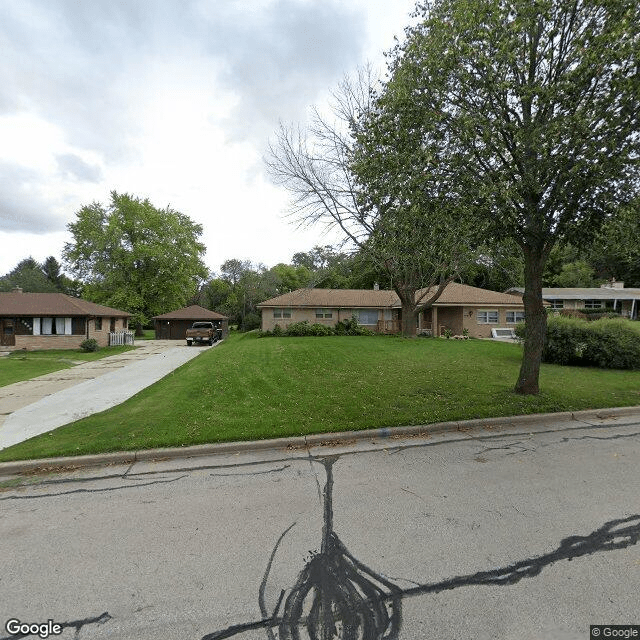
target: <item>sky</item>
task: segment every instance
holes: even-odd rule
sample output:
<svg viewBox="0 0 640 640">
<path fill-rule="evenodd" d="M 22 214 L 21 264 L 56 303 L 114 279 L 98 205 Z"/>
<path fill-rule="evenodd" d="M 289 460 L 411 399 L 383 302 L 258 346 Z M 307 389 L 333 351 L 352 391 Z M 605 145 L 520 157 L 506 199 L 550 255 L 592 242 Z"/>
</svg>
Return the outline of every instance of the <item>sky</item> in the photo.
<svg viewBox="0 0 640 640">
<path fill-rule="evenodd" d="M 294 253 L 340 240 L 319 228 L 301 229 L 286 216 L 289 194 L 268 179 L 263 160 L 270 139 L 274 139 L 279 122 L 304 124 L 313 105 L 326 110 L 331 89 L 367 62 L 384 73 L 384 56 L 409 22 L 415 0 L 22 0 L 0 3 L 0 275 L 7 273 L 22 259 L 30 255 L 40 261 L 52 254 L 60 260 L 64 243 L 72 239 L 66 228 L 82 206 L 93 202 L 108 203 L 111 190 L 149 199 L 156 208 L 172 207 L 204 226 L 205 262 L 214 274 L 226 259 L 236 258 L 270 266 L 289 261 Z"/>
</svg>

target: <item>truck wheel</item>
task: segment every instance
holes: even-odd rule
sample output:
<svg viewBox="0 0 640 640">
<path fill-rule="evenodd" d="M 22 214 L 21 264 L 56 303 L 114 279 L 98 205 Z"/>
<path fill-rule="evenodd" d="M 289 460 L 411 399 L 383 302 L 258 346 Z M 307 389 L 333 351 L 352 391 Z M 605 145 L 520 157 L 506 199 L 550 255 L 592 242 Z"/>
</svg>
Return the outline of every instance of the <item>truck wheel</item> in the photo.
<svg viewBox="0 0 640 640">
<path fill-rule="evenodd" d="M 211 337 L 208 342 L 209 346 L 212 346 L 213 344 L 213 340 Z"/>
</svg>

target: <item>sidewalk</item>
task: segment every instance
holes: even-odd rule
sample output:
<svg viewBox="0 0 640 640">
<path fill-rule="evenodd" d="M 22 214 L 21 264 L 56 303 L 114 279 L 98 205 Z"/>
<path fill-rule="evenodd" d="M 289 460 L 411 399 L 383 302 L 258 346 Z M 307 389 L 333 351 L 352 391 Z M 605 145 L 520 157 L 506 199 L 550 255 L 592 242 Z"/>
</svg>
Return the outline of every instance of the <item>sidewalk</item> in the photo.
<svg viewBox="0 0 640 640">
<path fill-rule="evenodd" d="M 152 340 L 138 343 L 137 349 L 91 362 L 0 388 L 0 450 L 92 414 L 100 412 L 119 404 L 155 382 L 210 347 L 188 347 L 181 342 Z"/>
</svg>

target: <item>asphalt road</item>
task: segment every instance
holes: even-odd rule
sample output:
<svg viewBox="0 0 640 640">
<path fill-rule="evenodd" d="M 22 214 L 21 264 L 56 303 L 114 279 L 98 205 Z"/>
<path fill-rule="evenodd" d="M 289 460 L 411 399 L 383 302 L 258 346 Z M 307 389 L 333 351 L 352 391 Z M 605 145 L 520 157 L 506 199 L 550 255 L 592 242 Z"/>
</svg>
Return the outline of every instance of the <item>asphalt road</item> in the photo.
<svg viewBox="0 0 640 640">
<path fill-rule="evenodd" d="M 27 486 L 4 488 L 0 494 L 0 620 L 62 624 L 61 638 L 174 639 L 228 638 L 279 640 L 314 637 L 297 631 L 312 626 L 317 638 L 424 640 L 494 639 L 581 640 L 589 638 L 589 624 L 640 624 L 640 415 L 588 423 L 567 421 L 508 432 L 498 429 L 317 448 L 142 463 L 29 478 Z"/>
</svg>

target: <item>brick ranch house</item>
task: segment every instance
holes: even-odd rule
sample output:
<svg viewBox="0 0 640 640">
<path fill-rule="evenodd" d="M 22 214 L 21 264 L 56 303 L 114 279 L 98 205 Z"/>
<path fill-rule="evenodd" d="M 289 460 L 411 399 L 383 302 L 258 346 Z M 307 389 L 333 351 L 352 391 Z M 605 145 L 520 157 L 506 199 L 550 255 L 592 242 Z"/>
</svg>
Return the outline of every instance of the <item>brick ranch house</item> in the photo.
<svg viewBox="0 0 640 640">
<path fill-rule="evenodd" d="M 265 301 L 258 305 L 262 313 L 262 330 L 273 330 L 276 324 L 285 329 L 289 324 L 305 321 L 333 326 L 339 321 L 355 316 L 360 324 L 378 333 L 400 333 L 402 312 L 399 298 L 393 290 L 299 289 Z M 487 338 L 492 337 L 491 329 L 513 328 L 515 324 L 524 320 L 524 306 L 520 297 L 452 282 L 445 289 L 433 307 L 420 313 L 417 319 L 417 333 L 434 333 L 442 336 L 447 328 L 454 335 L 461 335 L 466 328 L 470 337 Z"/>
<path fill-rule="evenodd" d="M 7 350 L 25 349 L 29 350 L 78 348 L 85 339 L 95 338 L 100 346 L 109 346 L 109 333 L 125 331 L 128 327 L 129 313 L 59 293 L 24 293 L 19 287 L 10 292 L 0 294 L 0 346 Z"/>
</svg>

